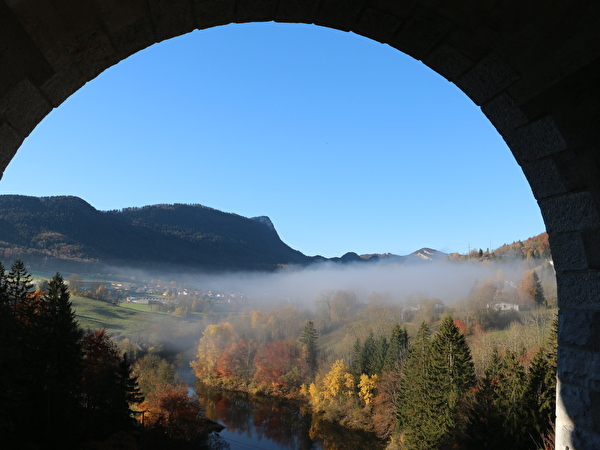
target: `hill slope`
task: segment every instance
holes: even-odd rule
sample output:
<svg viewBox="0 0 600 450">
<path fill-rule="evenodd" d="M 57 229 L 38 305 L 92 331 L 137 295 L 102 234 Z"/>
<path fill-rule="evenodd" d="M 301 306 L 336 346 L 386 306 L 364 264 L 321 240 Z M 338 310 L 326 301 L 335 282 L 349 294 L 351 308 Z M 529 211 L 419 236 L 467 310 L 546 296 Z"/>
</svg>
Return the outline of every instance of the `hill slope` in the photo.
<svg viewBox="0 0 600 450">
<path fill-rule="evenodd" d="M 271 270 L 281 264 L 309 264 L 312 259 L 282 243 L 268 217 L 252 219 L 219 211 L 199 205 L 157 205 L 113 211 L 98 211 L 80 198 L 69 196 L 39 198 L 13 195 L 0 196 L 0 253 L 4 260 L 21 257 L 38 262 L 49 259 L 85 263 L 117 264 L 157 269 L 184 267 L 211 270 Z"/>
</svg>

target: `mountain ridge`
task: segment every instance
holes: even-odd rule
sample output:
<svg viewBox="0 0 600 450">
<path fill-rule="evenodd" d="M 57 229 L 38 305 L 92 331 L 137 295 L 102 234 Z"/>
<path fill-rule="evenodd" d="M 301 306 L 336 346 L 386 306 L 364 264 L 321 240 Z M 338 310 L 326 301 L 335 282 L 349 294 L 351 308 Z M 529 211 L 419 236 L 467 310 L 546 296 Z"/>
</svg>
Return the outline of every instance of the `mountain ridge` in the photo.
<svg viewBox="0 0 600 450">
<path fill-rule="evenodd" d="M 453 256 L 425 247 L 405 256 L 388 253 L 359 255 L 351 251 L 339 257 L 308 256 L 290 247 L 281 240 L 271 219 L 266 216 L 247 218 L 234 213 L 227 213 L 199 204 L 160 204 L 105 211 L 98 210 L 81 198 L 73 196 L 36 197 L 19 195 L 0 195 L 0 258 L 7 263 L 19 257 L 29 262 L 53 268 L 58 261 L 60 266 L 80 270 L 79 266 L 94 267 L 104 265 L 120 265 L 133 268 L 167 270 L 198 269 L 217 272 L 246 270 L 271 271 L 283 266 L 306 266 L 320 261 L 342 264 L 369 263 L 410 263 L 439 261 Z M 520 247 L 506 246 L 507 251 L 519 251 Z"/>
</svg>

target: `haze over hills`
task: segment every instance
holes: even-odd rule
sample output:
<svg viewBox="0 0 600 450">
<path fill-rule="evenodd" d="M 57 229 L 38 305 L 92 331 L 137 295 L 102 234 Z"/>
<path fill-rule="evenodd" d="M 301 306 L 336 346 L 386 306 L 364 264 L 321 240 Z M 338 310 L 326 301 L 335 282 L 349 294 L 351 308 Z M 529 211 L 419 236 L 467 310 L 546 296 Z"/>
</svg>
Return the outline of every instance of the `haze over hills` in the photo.
<svg viewBox="0 0 600 450">
<path fill-rule="evenodd" d="M 406 256 L 387 254 L 360 255 L 350 252 L 338 258 L 326 258 L 319 256 L 307 256 L 285 244 L 279 237 L 270 219 L 265 216 L 248 218 L 199 205 L 177 204 L 164 204 L 110 211 L 99 211 L 80 198 L 72 196 L 38 197 L 15 195 L 1 195 L 0 200 L 0 258 L 6 262 L 19 257 L 36 266 L 60 267 L 64 270 L 81 270 L 82 265 L 88 268 L 103 265 L 121 265 L 133 268 L 165 270 L 183 268 L 210 271 L 226 271 L 247 270 L 270 271 L 282 266 L 306 266 L 316 262 L 350 263 L 375 261 L 401 263 L 444 259 L 449 255 L 432 249 L 424 248 Z"/>
</svg>

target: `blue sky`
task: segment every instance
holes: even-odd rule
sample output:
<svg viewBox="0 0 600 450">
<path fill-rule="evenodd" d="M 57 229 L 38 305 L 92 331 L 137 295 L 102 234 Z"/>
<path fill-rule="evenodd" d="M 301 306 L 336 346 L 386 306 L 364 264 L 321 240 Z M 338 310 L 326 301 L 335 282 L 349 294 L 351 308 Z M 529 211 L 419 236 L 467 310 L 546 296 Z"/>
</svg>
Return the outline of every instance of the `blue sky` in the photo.
<svg viewBox="0 0 600 450">
<path fill-rule="evenodd" d="M 197 203 L 246 216 L 269 215 L 284 242 L 308 255 L 340 256 L 346 252 L 406 254 L 425 246 L 448 252 L 499 246 L 544 232 L 541 214 L 523 174 L 503 140 L 480 111 L 459 89 L 421 63 L 390 47 L 356 35 L 314 26 L 266 23 L 225 26 L 195 32 L 149 47 L 102 73 L 47 116 L 24 143 L 0 180 L 1 193 L 42 196 L 76 195 L 102 210 L 161 203 Z"/>
</svg>

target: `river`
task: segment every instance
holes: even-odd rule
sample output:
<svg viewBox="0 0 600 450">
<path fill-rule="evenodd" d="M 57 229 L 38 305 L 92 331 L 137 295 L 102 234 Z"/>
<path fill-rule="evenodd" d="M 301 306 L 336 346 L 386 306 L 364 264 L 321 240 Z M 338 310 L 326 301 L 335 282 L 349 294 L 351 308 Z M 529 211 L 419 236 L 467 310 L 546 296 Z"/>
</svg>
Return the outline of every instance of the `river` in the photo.
<svg viewBox="0 0 600 450">
<path fill-rule="evenodd" d="M 204 405 L 206 417 L 223 425 L 225 429 L 219 433 L 231 450 L 328 450 L 357 449 L 382 450 L 385 446 L 373 434 L 350 430 L 339 425 L 328 422 L 312 415 L 307 408 L 297 403 L 270 397 L 257 397 L 242 393 L 233 393 L 228 391 L 214 390 L 197 386 L 198 399 Z"/>
</svg>

